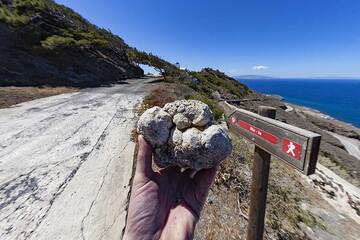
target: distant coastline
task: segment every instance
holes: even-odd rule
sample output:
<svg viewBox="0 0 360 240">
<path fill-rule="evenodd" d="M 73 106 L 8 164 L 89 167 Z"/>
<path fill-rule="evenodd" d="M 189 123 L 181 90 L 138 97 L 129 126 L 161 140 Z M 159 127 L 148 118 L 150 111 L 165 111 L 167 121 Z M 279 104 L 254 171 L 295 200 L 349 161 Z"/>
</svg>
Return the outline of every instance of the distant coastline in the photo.
<svg viewBox="0 0 360 240">
<path fill-rule="evenodd" d="M 343 80 L 355 80 L 360 81 L 360 77 L 352 77 L 336 76 L 332 76 L 306 77 L 277 77 L 262 75 L 241 75 L 237 76 L 233 76 L 233 78 L 239 80 L 239 81 L 244 80 L 269 80 L 267 79 L 283 81 L 284 80 L 304 80 L 308 81 L 327 80 L 336 80 L 334 81 Z"/>
<path fill-rule="evenodd" d="M 360 134 L 360 128 L 357 127 L 349 123 L 341 121 L 328 115 L 323 113 L 319 110 L 306 107 L 284 102 L 289 109 L 289 106 L 292 110 L 306 115 L 311 116 L 319 121 L 323 120 L 338 127 L 350 132 L 352 131 L 356 132 Z M 331 131 L 326 132 L 330 134 L 339 140 L 344 146 L 348 153 L 356 158 L 360 161 L 360 140 L 355 138 L 351 138 L 343 134 L 339 134 Z"/>
<path fill-rule="evenodd" d="M 275 96 L 284 102 L 295 105 L 302 106 L 312 109 L 330 117 L 347 123 L 356 127 L 360 127 L 360 110 L 359 112 L 360 100 L 358 96 L 360 89 L 360 81 L 356 80 L 342 79 L 323 80 L 315 79 L 311 80 L 297 79 L 249 79 L 245 80 L 240 80 L 240 81 L 256 91 L 263 94 Z"/>
</svg>

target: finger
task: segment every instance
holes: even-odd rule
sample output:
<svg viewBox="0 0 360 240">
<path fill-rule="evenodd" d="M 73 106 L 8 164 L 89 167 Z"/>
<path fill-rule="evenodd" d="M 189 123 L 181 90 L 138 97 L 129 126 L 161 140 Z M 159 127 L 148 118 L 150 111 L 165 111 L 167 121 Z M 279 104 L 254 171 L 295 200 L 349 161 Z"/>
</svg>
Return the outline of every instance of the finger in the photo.
<svg viewBox="0 0 360 240">
<path fill-rule="evenodd" d="M 138 140 L 139 147 L 138 152 L 136 168 L 135 174 L 135 178 L 138 177 L 144 177 L 151 178 L 153 173 L 152 166 L 152 148 L 150 144 L 142 137 L 144 136 L 139 135 Z"/>
<path fill-rule="evenodd" d="M 193 188 L 191 190 L 191 194 L 187 196 L 188 203 L 195 215 L 200 216 L 200 213 L 204 205 L 211 185 L 215 177 L 217 171 L 217 167 L 213 167 L 215 168 L 208 169 L 204 169 L 196 173 L 195 177 L 192 180 L 193 184 Z M 189 175 L 188 178 L 190 179 Z"/>
<path fill-rule="evenodd" d="M 202 190 L 208 190 L 212 184 L 215 178 L 218 168 L 219 167 L 215 167 L 208 169 L 204 169 L 198 172 L 195 176 L 195 179 L 194 177 L 197 187 L 197 189 Z"/>
</svg>

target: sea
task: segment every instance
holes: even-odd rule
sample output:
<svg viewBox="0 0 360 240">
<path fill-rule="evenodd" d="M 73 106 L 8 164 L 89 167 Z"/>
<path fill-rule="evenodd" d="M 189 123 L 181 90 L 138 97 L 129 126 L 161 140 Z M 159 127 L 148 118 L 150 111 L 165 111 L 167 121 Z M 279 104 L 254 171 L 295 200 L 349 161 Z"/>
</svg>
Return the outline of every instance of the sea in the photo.
<svg viewBox="0 0 360 240">
<path fill-rule="evenodd" d="M 248 80 L 239 80 L 240 82 L 245 84 L 252 89 L 261 93 L 281 96 L 284 102 L 292 103 L 297 105 L 301 105 L 307 107 L 317 110 L 339 120 L 349 123 L 357 127 L 360 127 L 360 80 L 336 79 L 327 80 L 311 79 L 250 79 Z"/>
</svg>

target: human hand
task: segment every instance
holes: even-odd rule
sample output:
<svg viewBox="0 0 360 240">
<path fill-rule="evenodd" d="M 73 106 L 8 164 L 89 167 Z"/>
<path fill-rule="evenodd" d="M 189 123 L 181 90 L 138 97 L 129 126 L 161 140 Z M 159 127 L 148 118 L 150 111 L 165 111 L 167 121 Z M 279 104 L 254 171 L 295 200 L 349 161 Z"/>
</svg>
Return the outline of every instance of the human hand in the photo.
<svg viewBox="0 0 360 240">
<path fill-rule="evenodd" d="M 217 168 L 208 169 L 199 171 L 192 179 L 190 176 L 192 170 L 187 170 L 182 173 L 178 167 L 171 167 L 155 172 L 152 169 L 152 147 L 139 135 L 139 148 L 135 174 L 132 187 L 128 212 L 127 223 L 123 239 L 127 240 L 140 239 L 170 239 L 174 240 L 181 239 L 192 239 L 196 223 L 198 220 L 210 187 L 216 174 Z"/>
</svg>

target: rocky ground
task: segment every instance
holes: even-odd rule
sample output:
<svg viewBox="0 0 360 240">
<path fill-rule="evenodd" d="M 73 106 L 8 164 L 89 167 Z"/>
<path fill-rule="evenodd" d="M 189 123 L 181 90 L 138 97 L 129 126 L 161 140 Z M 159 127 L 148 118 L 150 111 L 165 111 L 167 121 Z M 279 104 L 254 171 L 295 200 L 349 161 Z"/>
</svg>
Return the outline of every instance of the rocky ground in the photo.
<svg viewBox="0 0 360 240">
<path fill-rule="evenodd" d="M 264 239 L 283 239 L 340 240 L 344 239 L 355 240 L 360 239 L 360 193 L 358 188 L 348 183 L 326 167 L 318 164 L 316 173 L 309 178 L 302 175 L 273 157 L 271 166 L 266 214 L 266 226 Z M 249 197 L 251 178 L 251 170 L 254 145 L 233 134 L 234 150 L 232 156 L 221 165 L 215 183 L 212 187 L 200 221 L 197 227 L 195 239 L 246 239 L 246 231 L 249 207 Z"/>
<path fill-rule="evenodd" d="M 318 133 L 322 136 L 319 162 L 329 168 L 348 181 L 357 186 L 360 186 L 360 160 L 354 156 L 350 154 L 344 143 L 334 136 L 334 134 L 338 134 L 358 143 L 360 139 L 360 129 L 332 118 L 315 110 L 282 102 L 278 97 L 267 96 L 254 93 L 249 96 L 247 101 L 237 102 L 238 106 L 255 112 L 257 111 L 258 106 L 263 105 L 271 106 L 277 108 L 277 119 L 284 122 Z"/>
<path fill-rule="evenodd" d="M 354 240 L 360 238 L 360 198 L 359 183 L 360 159 L 356 158 L 356 148 L 359 143 L 360 130 L 348 124 L 336 120 L 315 110 L 282 102 L 280 98 L 253 93 L 240 101 L 233 102 L 236 106 L 256 112 L 259 105 L 265 105 L 277 108 L 277 119 L 284 122 L 322 134 L 322 142 L 318 166 L 315 174 L 309 178 L 301 175 L 276 159 L 272 160 L 269 186 L 266 221 L 265 239 L 347 239 Z M 233 134 L 234 146 L 233 156 L 221 166 L 215 185 L 211 189 L 208 201 L 197 229 L 196 239 L 245 239 L 248 214 L 252 153 L 253 145 Z M 351 145 L 345 143 L 343 138 L 353 144 Z"/>
</svg>

